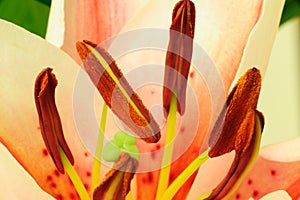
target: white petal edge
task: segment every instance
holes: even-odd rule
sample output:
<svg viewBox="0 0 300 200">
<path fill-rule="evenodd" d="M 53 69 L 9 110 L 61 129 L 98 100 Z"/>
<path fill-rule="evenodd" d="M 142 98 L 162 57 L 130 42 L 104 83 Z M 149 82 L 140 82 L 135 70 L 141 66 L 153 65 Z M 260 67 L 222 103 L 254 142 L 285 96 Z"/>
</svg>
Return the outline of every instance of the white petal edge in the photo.
<svg viewBox="0 0 300 200">
<path fill-rule="evenodd" d="M 13 157 L 5 147 L 0 143 L 0 175 L 1 179 L 0 184 L 0 199 L 20 200 L 25 198 L 28 199 L 53 200 L 55 199 L 41 189 L 34 180 Z"/>
<path fill-rule="evenodd" d="M 259 199 L 262 200 L 292 200 L 292 199 L 286 191 L 283 190 L 279 190 L 268 194 L 261 198 Z M 253 198 L 251 198 L 248 200 L 253 200 Z"/>
<path fill-rule="evenodd" d="M 298 137 L 298 138 L 284 142 L 277 144 L 275 144 L 269 145 L 261 149 L 260 154 L 262 157 L 267 159 L 276 161 L 287 162 L 299 161 L 300 159 L 300 137 Z"/>
<path fill-rule="evenodd" d="M 259 20 L 250 34 L 248 41 L 244 50 L 244 53 L 234 81 L 233 83 L 237 82 L 238 78 L 243 74 L 250 68 L 254 66 L 258 67 L 262 72 L 264 74 L 269 62 L 269 60 L 277 32 L 280 19 L 285 0 L 264 0 L 262 10 L 261 16 Z M 258 43 L 262 48 L 256 48 Z M 262 46 L 261 44 L 266 44 Z"/>
<path fill-rule="evenodd" d="M 48 22 L 46 37 L 46 40 L 52 44 L 60 48 L 61 47 L 62 47 L 64 40 L 65 27 L 64 10 L 64 0 L 52 0 L 49 17 Z"/>
</svg>

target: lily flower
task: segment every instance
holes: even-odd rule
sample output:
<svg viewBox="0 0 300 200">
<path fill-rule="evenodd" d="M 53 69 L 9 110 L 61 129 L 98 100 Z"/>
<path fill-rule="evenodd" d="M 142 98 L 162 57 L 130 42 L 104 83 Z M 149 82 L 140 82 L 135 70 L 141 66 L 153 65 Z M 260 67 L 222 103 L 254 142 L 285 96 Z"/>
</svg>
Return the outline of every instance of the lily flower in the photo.
<svg viewBox="0 0 300 200">
<path fill-rule="evenodd" d="M 0 140 L 23 167 L 34 179 L 42 189 L 57 199 L 79 199 L 74 185 L 67 176 L 60 173 L 56 168 L 41 137 L 39 122 L 36 112 L 33 95 L 35 78 L 45 66 L 52 66 L 59 82 L 56 95 L 56 103 L 59 111 L 66 140 L 74 158 L 74 167 L 87 191 L 91 195 L 93 191 L 91 184 L 92 168 L 94 159 L 77 133 L 76 125 L 73 119 L 72 94 L 74 85 L 80 66 L 64 52 L 51 45 L 44 40 L 12 24 L 0 20 L 0 35 L 1 45 L 0 49 L 1 79 Z M 197 14 L 195 26 L 195 41 L 203 47 L 221 74 L 221 79 L 224 85 L 224 93 L 227 93 L 238 69 L 242 72 L 252 66 L 267 66 L 268 60 L 280 17 L 283 1 L 260 0 L 241 2 L 227 0 L 225 1 L 203 1 L 195 2 Z M 294 199 L 299 197 L 298 189 L 299 177 L 294 175 L 298 173 L 300 163 L 298 157 L 293 162 L 285 163 L 271 160 L 278 147 L 264 149 L 249 174 L 238 189 L 230 198 L 235 199 L 259 198 L 275 190 L 286 190 Z M 205 84 L 196 71 L 192 69 L 189 74 L 189 83 L 195 91 L 198 105 L 202 112 L 197 116 L 187 116 L 177 128 L 178 135 L 174 149 L 174 153 L 182 151 L 181 147 L 186 143 L 190 144 L 180 157 L 172 163 L 168 179 L 171 184 L 189 165 L 194 159 L 198 157 L 207 134 L 210 130 L 211 114 L 209 92 L 205 90 Z M 220 164 L 215 164 L 215 159 L 210 159 L 200 170 L 189 178 L 174 199 L 195 199 L 217 187 L 227 172 L 228 168 L 220 169 Z M 134 18 L 125 26 L 124 30 L 149 27 L 168 29 L 172 10 L 176 2 L 153 0 Z M 142 171 L 135 174 L 132 193 L 133 199 L 155 199 L 159 179 L 160 169 L 155 169 L 151 171 Z M 161 132 L 162 138 L 158 144 L 146 144 L 141 141 L 137 142 L 140 152 L 151 152 L 151 160 L 145 163 L 140 159 L 139 167 L 160 163 L 161 157 L 157 152 L 164 144 L 166 132 L 163 128 Z M 119 67 L 126 72 L 137 63 L 146 64 L 151 59 L 166 57 L 146 52 L 148 56 L 130 57 L 130 55 L 118 60 Z M 147 106 L 151 106 L 150 102 L 160 98 L 161 89 L 154 88 L 140 92 L 139 96 Z M 76 31 L 70 31 L 65 38 L 65 46 L 71 45 L 68 40 L 78 34 L 88 30 L 86 21 L 76 20 L 84 27 L 76 28 L 76 24 L 72 24 Z M 115 29 L 103 26 L 103 30 L 110 30 L 110 34 L 96 33 L 92 37 L 99 37 L 98 42 L 114 33 L 118 32 L 125 22 Z M 195 135 L 190 136 L 189 132 L 194 132 L 189 124 L 193 117 L 200 119 Z M 232 154 L 226 154 L 220 158 L 222 163 L 230 165 L 232 161 Z M 115 125 L 107 119 L 107 129 L 111 131 L 115 129 Z M 262 48 L 256 48 L 261 41 L 265 42 Z M 66 47 L 65 50 L 75 57 L 71 50 Z M 24 196 L 31 191 L 24 191 Z M 66 10 L 74 7 L 66 6 Z M 210 172 L 214 175 L 209 178 Z M 90 7 L 93 12 L 95 7 Z M 186 113 L 192 108 L 187 108 Z M 102 179 L 105 173 L 101 173 Z"/>
</svg>

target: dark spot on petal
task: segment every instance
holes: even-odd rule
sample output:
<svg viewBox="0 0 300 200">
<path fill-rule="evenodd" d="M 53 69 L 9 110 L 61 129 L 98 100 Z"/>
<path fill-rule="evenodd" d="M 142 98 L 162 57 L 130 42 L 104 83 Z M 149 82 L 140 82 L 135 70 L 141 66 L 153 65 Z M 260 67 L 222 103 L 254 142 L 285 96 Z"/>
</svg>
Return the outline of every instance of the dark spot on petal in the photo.
<svg viewBox="0 0 300 200">
<path fill-rule="evenodd" d="M 85 157 L 88 157 L 89 154 L 86 152 L 84 154 Z"/>
<path fill-rule="evenodd" d="M 56 199 L 59 200 L 63 200 L 64 199 L 62 195 L 60 194 L 58 195 L 57 195 Z"/>
<path fill-rule="evenodd" d="M 151 158 L 154 160 L 156 156 L 156 152 L 154 151 L 153 150 L 150 154 Z"/>
<path fill-rule="evenodd" d="M 152 89 L 151 91 L 151 95 L 153 95 L 155 93 Z"/>
<path fill-rule="evenodd" d="M 193 78 L 195 74 L 195 72 L 193 70 L 190 74 L 190 78 Z"/>
<path fill-rule="evenodd" d="M 72 193 L 70 193 L 69 197 L 70 195 L 70 199 L 76 199 L 76 195 Z"/>
<path fill-rule="evenodd" d="M 60 175 L 59 171 L 55 169 L 54 171 L 54 175 L 58 177 L 60 176 Z"/>
<path fill-rule="evenodd" d="M 161 147 L 161 145 L 159 144 L 156 145 L 156 150 L 159 150 Z"/>
<path fill-rule="evenodd" d="M 250 179 L 249 179 L 247 183 L 249 184 L 247 185 L 251 185 L 253 181 Z"/>
<path fill-rule="evenodd" d="M 91 172 L 89 171 L 87 171 L 86 174 L 87 177 L 90 177 L 91 176 Z"/>
<path fill-rule="evenodd" d="M 56 183 L 53 183 L 52 181 L 51 186 L 52 188 L 56 188 L 57 187 Z"/>
<path fill-rule="evenodd" d="M 84 187 L 87 189 L 85 190 L 89 190 L 89 186 L 86 182 L 84 185 Z"/>
<path fill-rule="evenodd" d="M 259 193 L 257 190 L 254 190 L 253 193 L 253 197 L 257 197 Z"/>
<path fill-rule="evenodd" d="M 276 176 L 276 171 L 275 170 L 271 170 L 270 172 L 272 176 Z"/>
<path fill-rule="evenodd" d="M 48 182 L 53 180 L 52 176 L 48 175 L 46 180 L 48 181 Z"/>
<path fill-rule="evenodd" d="M 237 198 L 235 199 L 240 199 L 241 196 L 238 192 L 235 197 Z"/>
<path fill-rule="evenodd" d="M 174 181 L 174 177 L 171 173 L 169 176 L 169 183 L 172 183 Z"/>
<path fill-rule="evenodd" d="M 180 133 L 184 133 L 185 129 L 185 127 L 183 126 L 181 127 L 180 128 Z"/>
<path fill-rule="evenodd" d="M 45 157 L 48 156 L 48 153 L 47 149 L 43 149 L 42 152 Z"/>
<path fill-rule="evenodd" d="M 148 177 L 148 182 L 152 183 L 153 179 L 153 174 L 150 172 L 147 173 Z"/>
</svg>

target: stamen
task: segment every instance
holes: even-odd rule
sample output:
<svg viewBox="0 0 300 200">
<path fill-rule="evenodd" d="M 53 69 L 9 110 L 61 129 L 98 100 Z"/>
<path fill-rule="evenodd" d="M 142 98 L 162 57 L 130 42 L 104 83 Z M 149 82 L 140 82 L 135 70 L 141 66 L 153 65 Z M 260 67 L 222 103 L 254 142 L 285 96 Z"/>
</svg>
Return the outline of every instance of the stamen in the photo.
<svg viewBox="0 0 300 200">
<path fill-rule="evenodd" d="M 100 163 L 102 153 L 103 143 L 105 131 L 106 122 L 107 114 L 107 106 L 104 102 L 103 106 L 99 132 L 95 155 L 94 162 L 92 170 L 92 192 L 100 183 L 100 177 L 101 165 L 101 161 Z"/>
<path fill-rule="evenodd" d="M 35 101 L 39 117 L 40 126 L 42 135 L 46 146 L 57 168 L 60 173 L 64 174 L 65 170 L 70 178 L 78 194 L 82 200 L 90 200 L 89 195 L 77 173 L 73 167 L 74 163 L 74 160 L 70 150 L 65 140 L 63 133 L 61 121 L 58 112 L 55 102 L 55 89 L 57 85 L 57 81 L 55 76 L 52 72 L 52 68 L 47 68 L 40 73 L 36 79 L 34 93 Z"/>
<path fill-rule="evenodd" d="M 73 184 L 81 200 L 90 200 L 89 194 L 88 193 L 76 171 L 73 167 L 68 158 L 62 149 L 60 147 L 60 154 L 61 158 L 64 168 L 65 169 Z"/>
<path fill-rule="evenodd" d="M 262 131 L 263 131 L 264 122 L 263 117 L 261 113 L 257 111 L 253 112 L 249 112 L 246 117 L 246 118 L 242 124 L 240 131 L 250 133 L 250 137 L 246 139 L 250 141 L 249 145 L 245 145 L 242 151 L 236 151 L 235 157 L 230 169 L 228 173 L 221 183 L 214 189 L 210 195 L 206 200 L 221 199 L 225 199 L 233 194 L 236 190 L 253 165 L 254 164 L 259 152 Z"/>
<path fill-rule="evenodd" d="M 247 71 L 238 81 L 238 82 L 232 90 L 227 99 L 227 101 L 221 114 L 217 121 L 209 139 L 209 146 L 212 148 L 209 154 L 210 157 L 216 157 L 228 153 L 233 150 L 241 151 L 240 150 L 239 146 L 236 146 L 236 141 L 238 137 L 242 137 L 243 134 L 252 134 L 248 133 L 239 132 L 240 127 L 249 111 L 254 112 L 256 109 L 260 91 L 261 87 L 261 77 L 260 72 L 257 68 L 252 68 Z"/>
<path fill-rule="evenodd" d="M 168 118 L 166 137 L 162 161 L 162 166 L 160 172 L 158 187 L 156 196 L 156 200 L 160 200 L 163 194 L 167 188 L 169 183 L 169 177 L 171 165 L 173 151 L 173 147 L 174 143 L 173 142 L 176 131 L 176 114 L 177 106 L 176 97 L 173 95 L 170 107 L 170 112 Z"/>
<path fill-rule="evenodd" d="M 127 194 L 129 193 L 130 189 L 130 184 L 138 165 L 138 161 L 133 158 L 127 153 L 121 153 L 119 158 L 117 162 L 114 164 L 113 169 L 110 170 L 106 175 L 103 182 L 100 185 L 95 191 L 93 195 L 93 199 L 102 200 L 110 199 L 113 200 L 125 200 Z"/>
<path fill-rule="evenodd" d="M 83 60 L 85 69 L 94 84 L 102 96 L 105 102 L 119 118 L 123 122 L 137 135 L 147 142 L 152 143 L 158 142 L 160 138 L 160 128 L 149 111 L 144 105 L 141 100 L 128 83 L 113 59 L 104 49 L 88 41 L 77 42 L 77 49 L 82 60 Z"/>
<path fill-rule="evenodd" d="M 72 165 L 74 164 L 74 160 L 71 152 L 65 140 L 63 133 L 62 126 L 60 118 L 55 102 L 55 89 L 57 85 L 57 81 L 55 76 L 52 72 L 52 68 L 45 68 L 37 77 L 35 83 L 34 96 L 37 110 L 39 118 L 40 128 L 46 147 L 52 158 L 56 167 L 60 173 L 64 174 L 64 169 L 61 158 L 59 148 L 61 147 Z"/>
<path fill-rule="evenodd" d="M 170 29 L 170 39 L 167 53 L 166 58 L 166 63 L 164 78 L 163 100 L 163 104 L 165 109 L 168 115 L 172 97 L 175 93 L 177 100 L 177 109 L 180 114 L 183 115 L 185 111 L 186 92 L 187 82 L 190 66 L 193 49 L 193 43 L 195 24 L 195 7 L 193 2 L 188 0 L 178 1 L 173 10 L 172 23 Z"/>
<path fill-rule="evenodd" d="M 188 167 L 174 180 L 163 195 L 161 199 L 162 200 L 168 200 L 173 198 L 179 190 L 185 183 L 195 172 L 195 171 L 199 169 L 204 162 L 209 158 L 208 154 L 209 150 L 208 150 L 204 152 L 190 163 Z"/>
<path fill-rule="evenodd" d="M 126 197 L 126 200 L 133 200 L 132 193 L 130 190 Z"/>
<path fill-rule="evenodd" d="M 212 132 L 209 142 L 209 146 L 212 148 L 209 153 L 209 157 L 216 157 L 235 150 L 235 158 L 227 175 L 217 187 L 213 191 L 207 199 L 221 199 L 232 194 L 241 182 L 242 178 L 246 175 L 256 158 L 259 149 L 262 130 L 264 124 L 263 115 L 256 110 L 261 84 L 261 76 L 259 70 L 252 68 L 245 73 L 239 80 L 237 84 L 229 95 L 227 100 L 227 104 L 221 114 Z M 224 119 L 224 127 L 222 123 Z"/>
</svg>

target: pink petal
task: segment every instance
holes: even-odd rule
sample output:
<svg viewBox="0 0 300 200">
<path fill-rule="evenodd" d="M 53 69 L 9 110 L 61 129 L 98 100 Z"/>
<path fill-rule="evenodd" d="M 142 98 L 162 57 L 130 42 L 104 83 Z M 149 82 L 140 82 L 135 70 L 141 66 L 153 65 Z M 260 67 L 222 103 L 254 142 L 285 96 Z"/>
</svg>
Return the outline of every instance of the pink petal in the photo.
<svg viewBox="0 0 300 200">
<path fill-rule="evenodd" d="M 282 143 L 268 146 L 261 149 L 259 157 L 253 167 L 240 186 L 238 190 L 234 193 L 230 199 L 247 199 L 251 197 L 255 199 L 259 199 L 268 194 L 280 190 L 284 190 L 294 199 L 298 199 L 300 196 L 300 180 L 299 176 L 300 170 L 300 138 Z M 230 162 L 234 156 L 234 152 L 230 153 L 218 158 L 211 159 L 201 167 L 187 199 L 194 199 L 211 191 L 226 174 L 229 168 Z"/>
<path fill-rule="evenodd" d="M 299 148 L 300 140 L 299 138 L 294 140 L 286 142 L 276 145 L 272 145 L 268 147 L 263 148 L 260 154 L 260 156 L 256 163 L 243 182 L 236 193 L 233 195 L 232 199 L 245 199 L 243 198 L 253 197 L 254 199 L 258 199 L 267 194 L 274 191 L 279 190 L 286 190 L 289 195 L 294 199 L 300 198 L 300 153 Z"/>
<path fill-rule="evenodd" d="M 277 28 L 283 1 L 278 3 L 271 13 L 268 9 L 272 2 L 259 0 L 253 1 L 233 1 L 235 0 L 219 1 L 212 0 L 210 1 L 196 1 L 196 22 L 195 41 L 204 48 L 215 64 L 221 74 L 224 85 L 224 94 L 227 94 L 229 88 L 242 61 L 248 65 L 247 68 L 254 64 L 267 65 L 270 52 Z M 175 148 L 185 146 L 186 143 L 191 144 L 182 157 L 172 164 L 171 181 L 199 154 L 199 150 L 210 127 L 209 120 L 211 120 L 210 93 L 207 89 L 206 82 L 192 69 L 189 82 L 192 87 L 197 93 L 198 108 L 200 108 L 200 116 L 187 116 L 185 121 L 181 123 L 181 127 L 177 130 L 182 134 L 178 134 Z M 142 12 L 142 14 L 138 16 L 125 27 L 124 31 L 146 27 L 167 29 L 170 25 L 171 13 L 175 2 L 154 0 Z M 137 52 L 123 56 L 119 61 L 121 66 L 125 66 L 128 71 L 132 70 L 134 67 L 149 63 L 158 63 L 164 66 L 164 53 L 155 55 L 152 51 L 145 51 L 143 52 Z M 138 198 L 142 198 L 153 199 L 156 192 L 158 171 L 154 171 L 138 175 Z M 253 52 L 253 46 L 257 48 L 257 42 L 252 45 L 247 41 L 255 41 L 261 38 L 268 38 L 266 45 L 262 44 L 260 53 L 265 57 L 257 61 L 253 59 L 255 52 Z M 197 135 L 193 138 L 192 129 L 189 124 L 199 118 L 199 123 Z M 157 148 L 162 147 L 163 139 L 158 147 L 141 145 L 141 150 L 146 152 L 153 151 Z M 161 158 L 158 154 L 144 165 L 157 165 Z M 187 184 L 182 196 L 177 199 L 183 199 L 186 195 L 193 181 L 193 178 Z M 141 98 L 151 101 L 156 98 L 148 94 Z M 267 27 L 271 32 L 261 31 Z M 161 91 L 158 88 L 155 92 L 160 95 Z M 152 15 L 157 12 L 164 14 L 159 15 Z M 193 59 L 197 56 L 197 52 L 194 52 Z M 244 56 L 248 56 L 252 58 L 250 61 Z M 177 148 L 177 152 L 183 149 Z M 269 22 L 267 26 L 265 22 Z"/>
<path fill-rule="evenodd" d="M 65 27 L 64 42 L 63 49 L 76 60 L 80 63 L 80 59 L 76 51 L 75 45 L 77 41 L 81 41 L 85 39 L 98 43 L 118 33 L 127 21 L 137 13 L 139 9 L 149 1 L 147 0 L 136 0 L 126 1 L 112 0 L 108 1 L 104 0 L 93 0 L 87 1 L 75 0 L 65 0 L 65 6 L 64 4 L 65 12 Z"/>
<path fill-rule="evenodd" d="M 83 180 L 84 184 L 89 188 L 91 163 L 92 159 L 87 153 L 78 136 L 73 118 L 72 103 L 72 96 L 73 86 L 79 66 L 64 53 L 36 36 L 16 26 L 4 21 L 0 21 L 0 36 L 1 44 L 0 53 L 1 57 L 0 64 L 1 68 L 0 81 L 1 98 L 0 119 L 1 126 L 0 133 L 0 140 L 14 156 L 17 160 L 44 190 L 58 199 L 70 199 L 70 197 L 78 198 L 73 186 L 67 176 L 59 174 L 54 165 L 44 145 L 39 128 L 39 125 L 33 97 L 34 81 L 38 73 L 46 66 L 52 66 L 58 79 L 58 84 L 56 96 L 57 104 L 62 121 L 66 139 L 75 158 L 75 167 Z"/>
</svg>

